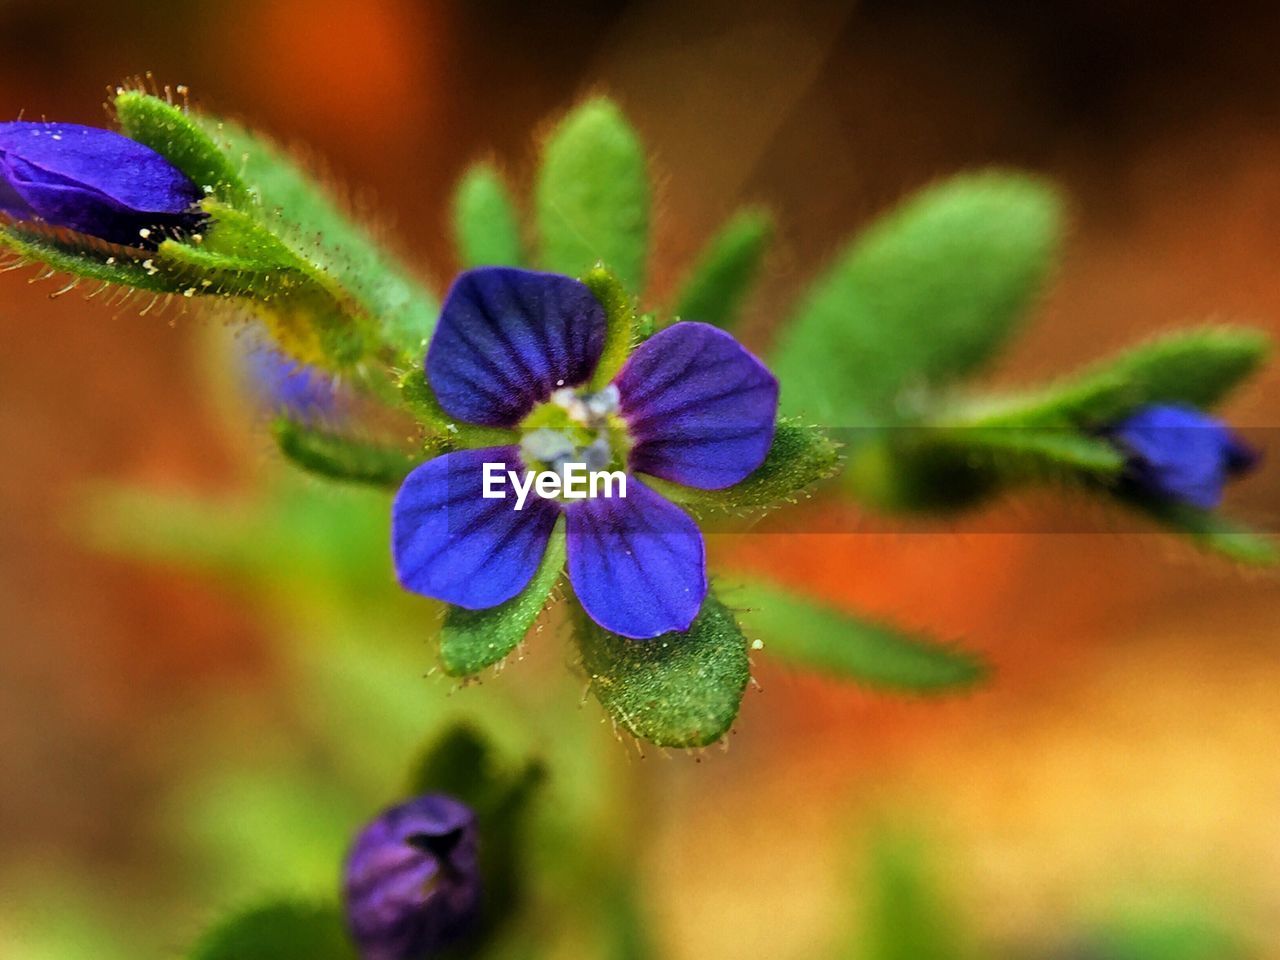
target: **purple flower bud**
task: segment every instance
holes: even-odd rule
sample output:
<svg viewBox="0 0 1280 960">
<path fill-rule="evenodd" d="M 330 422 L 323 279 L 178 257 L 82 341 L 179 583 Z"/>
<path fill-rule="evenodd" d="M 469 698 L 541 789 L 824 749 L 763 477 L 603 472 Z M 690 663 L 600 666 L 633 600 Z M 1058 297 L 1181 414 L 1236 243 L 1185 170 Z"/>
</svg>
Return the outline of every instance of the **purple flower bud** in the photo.
<svg viewBox="0 0 1280 960">
<path fill-rule="evenodd" d="M 426 795 L 386 810 L 361 831 L 348 856 L 345 873 L 344 897 L 348 928 L 364 960 L 418 960 L 457 941 L 471 929 L 479 912 L 481 894 L 478 866 L 475 816 L 468 807 L 446 795 Z"/>
<path fill-rule="evenodd" d="M 159 153 L 116 132 L 81 125 L 22 121 L 0 123 L 0 212 L 18 221 L 37 221 L 131 247 L 153 247 L 175 230 L 194 229 L 203 219 L 197 205 L 203 195 L 201 189 Z"/>
<path fill-rule="evenodd" d="M 1213 509 L 1220 501 L 1226 480 L 1246 472 L 1257 464 L 1260 456 L 1220 421 L 1195 409 L 1168 405 L 1153 405 L 1139 409 L 1124 420 L 1108 429 L 1107 433 L 1128 457 L 1129 479 L 1141 492 L 1163 499 L 1181 502 L 1203 509 Z"/>
<path fill-rule="evenodd" d="M 340 419 L 349 397 L 328 375 L 318 369 L 292 360 L 272 347 L 262 344 L 254 344 L 245 352 L 244 361 L 249 387 L 260 403 L 274 413 L 282 413 L 299 422 L 310 424 Z"/>
</svg>

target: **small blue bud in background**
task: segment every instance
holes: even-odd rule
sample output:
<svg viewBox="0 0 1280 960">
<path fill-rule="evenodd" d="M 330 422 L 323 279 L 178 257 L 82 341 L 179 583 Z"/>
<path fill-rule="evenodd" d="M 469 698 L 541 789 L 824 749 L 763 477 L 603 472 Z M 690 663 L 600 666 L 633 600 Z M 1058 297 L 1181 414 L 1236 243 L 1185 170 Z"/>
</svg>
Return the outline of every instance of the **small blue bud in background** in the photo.
<svg viewBox="0 0 1280 960">
<path fill-rule="evenodd" d="M 203 218 L 197 206 L 204 192 L 159 153 L 116 132 L 73 124 L 20 122 L 0 123 L 0 212 L 18 221 L 33 221 L 71 230 L 125 246 L 152 248 L 174 231 L 195 229 Z"/>
<path fill-rule="evenodd" d="M 464 804 L 445 795 L 429 794 L 384 811 L 359 834 L 347 858 L 344 883 L 344 902 L 348 928 L 364 960 L 419 960 L 457 941 L 472 929 L 479 912 L 481 899 L 475 814 Z"/>
<path fill-rule="evenodd" d="M 310 425 L 340 419 L 349 397 L 325 372 L 290 359 L 272 347 L 262 343 L 253 343 L 244 352 L 244 364 L 249 388 L 261 404 L 273 413 L 283 414 L 296 421 Z"/>
<path fill-rule="evenodd" d="M 1128 458 L 1128 479 L 1142 492 L 1162 499 L 1180 502 L 1206 510 L 1218 506 L 1227 480 L 1245 473 L 1257 464 L 1260 456 L 1219 420 L 1192 408 L 1167 405 L 1153 405 L 1142 408 L 1108 429 L 1107 433 Z"/>
</svg>

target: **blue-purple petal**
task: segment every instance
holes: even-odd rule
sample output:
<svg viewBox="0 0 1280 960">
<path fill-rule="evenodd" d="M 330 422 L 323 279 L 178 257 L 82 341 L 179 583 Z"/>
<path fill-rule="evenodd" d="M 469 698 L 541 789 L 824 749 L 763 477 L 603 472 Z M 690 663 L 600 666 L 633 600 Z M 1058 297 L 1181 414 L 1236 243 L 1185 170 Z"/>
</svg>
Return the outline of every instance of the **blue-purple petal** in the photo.
<svg viewBox="0 0 1280 960">
<path fill-rule="evenodd" d="M 683 510 L 642 484 L 636 477 L 628 477 L 627 497 L 596 497 L 567 505 L 567 568 L 574 591 L 585 612 L 604 629 L 635 639 L 648 639 L 670 631 L 686 631 L 697 615 L 707 592 L 704 541 L 695 523 Z"/>
<path fill-rule="evenodd" d="M 620 392 L 620 409 L 634 443 L 628 460 L 632 469 L 691 487 L 716 490 L 738 483 L 762 464 L 772 443 L 778 408 L 778 382 L 765 366 L 725 331 L 703 323 L 680 322 L 653 336 L 636 349 L 614 381 Z"/>
<path fill-rule="evenodd" d="M 446 297 L 426 358 L 426 376 L 443 410 L 464 422 L 511 428 L 557 388 L 580 385 L 590 377 L 600 359 L 605 335 L 605 310 L 583 283 L 565 276 L 501 267 L 484 267 L 465 272 L 456 279 Z"/>
<path fill-rule="evenodd" d="M 203 218 L 196 206 L 203 195 L 201 189 L 159 153 L 116 132 L 80 125 L 18 121 L 0 124 L 0 210 L 17 219 L 35 219 L 118 243 L 136 246 L 154 246 L 168 230 L 193 228 Z"/>
<path fill-rule="evenodd" d="M 529 582 L 541 560 L 559 512 L 558 504 L 531 493 L 520 511 L 513 495 L 499 499 L 483 498 L 483 464 L 500 463 L 502 470 L 524 471 L 515 446 L 458 451 L 440 456 L 416 468 L 404 481 L 393 503 L 392 534 L 394 566 L 401 585 L 407 590 L 470 609 L 493 607 L 517 595 Z"/>
<path fill-rule="evenodd" d="M 1129 480 L 1141 490 L 1156 497 L 1183 502 L 1202 509 L 1211 509 L 1219 504 L 1227 480 L 1254 467 L 1259 456 L 1230 429 L 1216 418 L 1194 409 L 1170 405 L 1153 405 L 1140 409 L 1106 431 L 1128 457 Z"/>
</svg>

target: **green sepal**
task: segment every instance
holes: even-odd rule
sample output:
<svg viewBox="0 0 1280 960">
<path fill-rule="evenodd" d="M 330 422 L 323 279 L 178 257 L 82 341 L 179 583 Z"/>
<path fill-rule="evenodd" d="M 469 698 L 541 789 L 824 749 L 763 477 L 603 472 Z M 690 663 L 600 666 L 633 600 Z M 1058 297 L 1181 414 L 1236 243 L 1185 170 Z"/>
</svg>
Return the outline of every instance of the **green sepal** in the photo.
<svg viewBox="0 0 1280 960">
<path fill-rule="evenodd" d="M 600 359 L 590 381 L 590 387 L 597 390 L 606 386 L 621 369 L 634 346 L 636 330 L 636 306 L 634 298 L 623 285 L 617 276 L 603 265 L 597 265 L 582 276 L 581 281 L 588 287 L 604 309 L 606 321 L 605 339 Z"/>
<path fill-rule="evenodd" d="M 732 613 L 710 591 L 698 616 L 687 632 L 670 632 L 648 640 L 633 640 L 604 630 L 580 610 L 575 623 L 575 637 L 592 692 L 616 723 L 638 738 L 665 747 L 688 748 L 712 744 L 726 734 L 737 715 L 750 673 L 746 641 Z"/>
<path fill-rule="evenodd" d="M 242 180 L 257 200 L 257 213 L 263 223 L 295 252 L 329 276 L 343 292 L 359 305 L 356 311 L 377 321 L 379 338 L 405 359 L 422 352 L 435 324 L 438 307 L 435 297 L 386 251 L 386 244 L 370 229 L 359 224 L 345 214 L 314 177 L 274 144 L 232 123 L 194 113 L 190 117 L 226 155 L 236 159 Z"/>
<path fill-rule="evenodd" d="M 1142 406 L 1159 403 L 1181 404 L 1207 410 L 1222 401 L 1229 392 L 1260 367 L 1271 347 L 1268 336 L 1259 330 L 1224 325 L 1172 332 L 1140 344 L 1049 387 L 1012 396 L 976 400 L 959 416 L 970 424 L 988 426 L 1068 425 L 1091 428 L 1107 425 Z"/>
<path fill-rule="evenodd" d="M 564 521 L 561 517 L 553 530 L 544 555 L 529 584 L 515 597 L 495 607 L 477 610 L 450 607 L 441 630 L 440 655 L 446 674 L 459 677 L 473 675 L 505 658 L 525 636 L 552 594 L 563 570 L 566 551 Z"/>
<path fill-rule="evenodd" d="M 346 375 L 377 349 L 369 319 L 353 312 L 357 305 L 344 297 L 328 278 L 317 274 L 307 264 L 273 264 L 269 259 L 253 260 L 168 239 L 161 244 L 154 262 L 178 281 L 184 296 L 200 295 L 235 300 L 263 322 L 276 346 L 284 353 L 299 362 Z"/>
<path fill-rule="evenodd" d="M 400 399 L 405 408 L 412 413 L 432 436 L 430 449 L 440 451 L 455 448 L 471 448 L 508 445 L 519 442 L 519 434 L 516 430 L 466 423 L 450 416 L 440 405 L 426 378 L 420 363 L 403 375 L 399 382 Z"/>
<path fill-rule="evenodd" d="M 736 324 L 743 305 L 758 274 L 773 233 L 773 220 L 765 210 L 747 209 L 737 213 L 715 234 L 698 257 L 682 289 L 673 313 L 681 319 L 704 322 L 728 329 Z"/>
<path fill-rule="evenodd" d="M 1118 497 L 1123 503 L 1173 532 L 1185 537 L 1199 549 L 1217 554 L 1247 566 L 1270 567 L 1280 562 L 1280 550 L 1273 537 L 1259 533 L 1217 512 L 1204 510 L 1185 504 L 1122 493 Z"/>
<path fill-rule="evenodd" d="M 578 277 L 602 261 L 629 290 L 640 292 L 644 287 L 649 245 L 650 191 L 643 148 L 634 131 L 615 104 L 604 98 L 590 99 L 569 113 L 552 132 L 544 146 L 535 189 L 535 212 L 541 247 L 541 263 L 549 270 Z"/>
<path fill-rule="evenodd" d="M 731 594 L 747 630 L 762 634 L 765 654 L 795 666 L 880 689 L 917 693 L 941 693 L 974 687 L 989 677 L 989 667 L 979 655 L 914 631 L 907 631 L 879 620 L 851 614 L 804 598 L 784 588 L 757 580 L 747 580 Z"/>
<path fill-rule="evenodd" d="M 483 904 L 480 925 L 460 948 L 464 955 L 490 941 L 499 929 L 517 917 L 524 897 L 523 883 L 528 871 L 524 864 L 528 816 L 546 775 L 540 761 L 530 759 L 514 769 L 505 768 L 494 755 L 489 743 L 472 727 L 460 723 L 446 730 L 427 750 L 410 777 L 409 796 L 443 792 L 467 804 L 476 813 L 479 837 Z"/>
<path fill-rule="evenodd" d="M 520 224 L 514 201 L 499 171 L 490 163 L 476 163 L 468 169 L 456 188 L 452 206 L 454 235 L 460 262 L 464 268 L 492 265 L 522 266 L 525 261 L 521 243 Z"/>
<path fill-rule="evenodd" d="M 256 217 L 210 199 L 202 203 L 212 222 L 198 242 L 167 240 L 158 247 L 156 265 L 190 281 L 186 292 L 239 298 L 264 321 L 280 349 L 299 361 L 342 373 L 379 350 L 377 324 L 333 276 L 299 254 Z"/>
<path fill-rule="evenodd" d="M 839 465 L 839 445 L 819 428 L 804 424 L 793 418 L 781 418 L 776 425 L 773 442 L 764 462 L 749 476 L 734 486 L 718 490 L 706 490 L 688 487 L 646 475 L 644 482 L 669 499 L 689 509 L 695 516 L 704 517 L 728 513 L 750 513 L 794 502 L 801 493 L 835 473 Z"/>
<path fill-rule="evenodd" d="M 18 260 L 43 265 L 53 271 L 67 274 L 80 279 L 121 286 L 155 294 L 182 294 L 191 287 L 190 280 L 160 271 L 151 252 L 110 246 L 94 239 L 60 231 L 50 231 L 29 225 L 19 226 L 0 225 L 0 247 L 15 253 Z"/>
<path fill-rule="evenodd" d="M 253 202 L 252 195 L 239 176 L 237 165 L 183 109 L 155 96 L 136 90 L 125 90 L 117 95 L 114 102 L 116 114 L 124 134 L 161 154 L 209 195 L 240 209 L 249 209 Z"/>
<path fill-rule="evenodd" d="M 211 217 L 210 225 L 198 239 L 182 240 L 166 239 L 155 252 L 158 267 L 195 286 L 198 293 L 252 299 L 267 303 L 273 298 L 288 295 L 309 284 L 324 288 L 327 280 L 255 218 L 218 201 L 206 200 L 200 205 Z"/>
<path fill-rule="evenodd" d="M 1038 180 L 1018 174 L 989 172 L 958 176 L 920 192 L 853 241 L 803 297 L 790 323 L 782 330 L 771 366 L 784 385 L 783 408 L 833 426 L 857 427 L 881 425 L 912 417 L 908 395 L 919 388 L 941 386 L 970 372 L 989 359 L 1007 340 L 1043 285 L 1055 261 L 1061 232 L 1059 200 L 1055 190 Z"/>
<path fill-rule="evenodd" d="M 346 932 L 344 920 L 336 904 L 299 902 L 290 900 L 277 900 L 248 909 L 220 922 L 204 935 L 188 955 L 188 960 L 360 960 Z"/>
<path fill-rule="evenodd" d="M 332 480 L 396 490 L 410 472 L 423 461 L 402 451 L 353 439 L 334 432 L 319 429 L 286 417 L 280 417 L 273 423 L 273 434 L 282 455 L 291 462 L 305 471 Z"/>
</svg>

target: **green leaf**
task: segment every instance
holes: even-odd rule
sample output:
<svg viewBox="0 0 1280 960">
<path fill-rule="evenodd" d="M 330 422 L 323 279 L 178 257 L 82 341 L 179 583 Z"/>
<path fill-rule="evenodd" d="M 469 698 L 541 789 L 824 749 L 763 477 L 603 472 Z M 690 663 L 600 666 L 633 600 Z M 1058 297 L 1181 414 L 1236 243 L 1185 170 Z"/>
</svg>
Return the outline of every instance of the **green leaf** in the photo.
<svg viewBox="0 0 1280 960">
<path fill-rule="evenodd" d="M 579 277 L 600 262 L 613 271 L 631 292 L 643 291 L 649 242 L 650 194 L 643 149 L 636 134 L 613 101 L 595 97 L 576 108 L 554 130 L 544 146 L 535 192 L 537 224 L 540 238 L 542 263 L 550 270 Z"/>
<path fill-rule="evenodd" d="M 292 596 L 301 596 L 312 607 L 317 595 L 327 596 L 350 588 L 367 604 L 374 596 L 399 596 L 390 579 L 387 555 L 390 511 L 386 493 L 366 487 L 318 485 L 291 474 L 266 487 L 256 500 L 212 499 L 192 494 L 106 484 L 90 486 L 68 521 L 70 530 L 93 548 L 145 561 L 218 574 L 238 582 L 252 582 Z"/>
<path fill-rule="evenodd" d="M 636 319 L 635 300 L 614 274 L 604 267 L 598 266 L 588 271 L 581 279 L 604 308 L 606 319 L 605 340 L 600 359 L 590 381 L 591 388 L 597 390 L 607 385 L 621 369 L 632 349 L 636 333 Z"/>
<path fill-rule="evenodd" d="M 1280 560 L 1280 551 L 1273 537 L 1259 533 L 1216 512 L 1202 510 L 1186 504 L 1122 493 L 1117 496 L 1124 503 L 1162 525 L 1186 537 L 1200 549 L 1218 554 L 1245 565 L 1261 567 L 1275 566 Z"/>
<path fill-rule="evenodd" d="M 991 450 L 973 457 L 956 443 L 944 443 L 929 439 L 937 433 L 930 428 L 900 428 L 867 432 L 871 438 L 853 447 L 843 479 L 850 492 L 861 504 L 881 511 L 947 515 L 976 507 L 999 491 L 1002 478 L 993 467 Z"/>
<path fill-rule="evenodd" d="M 468 724 L 460 723 L 447 729 L 424 754 L 410 779 L 408 794 L 414 796 L 437 792 L 452 796 L 474 807 L 476 803 L 486 801 L 495 776 L 492 767 L 493 760 L 488 743 L 476 729 Z"/>
<path fill-rule="evenodd" d="M 192 118 L 227 155 L 237 160 L 242 180 L 257 197 L 263 219 L 272 230 L 294 250 L 334 278 L 337 284 L 360 304 L 362 311 L 378 321 L 383 337 L 408 359 L 422 352 L 434 326 L 438 305 L 434 297 L 385 251 L 385 245 L 374 232 L 350 219 L 311 175 L 276 146 L 234 124 L 194 113 Z"/>
<path fill-rule="evenodd" d="M 986 679 L 990 669 L 978 655 L 916 632 L 908 632 L 885 623 L 854 615 L 800 597 L 789 591 L 761 581 L 748 580 L 733 599 L 749 608 L 740 613 L 748 629 L 763 634 L 765 653 L 803 668 L 812 669 L 836 678 L 856 681 L 873 687 L 912 692 L 939 692 L 971 687 Z"/>
<path fill-rule="evenodd" d="M 1080 433 L 1071 428 L 1028 427 L 976 427 L 952 430 L 922 429 L 921 433 L 942 445 L 951 447 L 964 456 L 966 464 L 973 469 L 992 469 L 1006 480 L 1074 477 L 1082 473 L 1101 478 L 1115 478 L 1125 469 L 1125 456 L 1112 444 L 1103 439 Z"/>
<path fill-rule="evenodd" d="M 455 238 L 460 260 L 464 267 L 495 265 L 521 266 L 524 262 L 520 234 L 520 226 L 514 203 L 499 171 L 491 163 L 478 163 L 469 168 L 457 186 L 453 203 L 453 218 Z"/>
<path fill-rule="evenodd" d="M 834 474 L 839 464 L 839 447 L 824 431 L 785 417 L 778 422 L 771 448 L 763 464 L 737 485 L 721 490 L 705 490 L 687 487 L 654 477 L 645 476 L 645 482 L 666 497 L 684 506 L 700 518 L 720 513 L 739 512 L 743 513 L 771 508 L 790 502 L 809 487 Z"/>
<path fill-rule="evenodd" d="M 862 885 L 866 900 L 863 923 L 864 941 L 845 955 L 863 960 L 961 960 L 972 956 L 951 907 L 940 894 L 938 881 L 924 842 L 916 836 L 881 828 L 872 839 L 868 860 L 868 874 Z"/>
<path fill-rule="evenodd" d="M 971 423 L 991 426 L 1044 424 L 1095 427 L 1113 422 L 1139 407 L 1155 403 L 1184 404 L 1203 409 L 1214 407 L 1236 386 L 1260 367 L 1270 348 L 1269 338 L 1260 331 L 1230 325 L 1171 332 L 1125 351 L 1045 389 L 1013 396 L 976 401 L 963 416 Z"/>
<path fill-rule="evenodd" d="M 450 607 L 441 631 L 440 652 L 445 671 L 452 676 L 466 676 L 474 674 L 504 659 L 524 637 L 546 604 L 560 576 L 565 560 L 564 519 L 557 523 L 540 564 L 529 584 L 515 597 L 495 607 L 477 610 Z"/>
<path fill-rule="evenodd" d="M 730 329 L 736 324 L 744 302 L 758 274 L 773 231 L 773 219 L 763 210 L 748 209 L 739 212 L 724 225 L 700 254 L 679 296 L 674 313 L 681 319 L 705 322 Z"/>
<path fill-rule="evenodd" d="M 1179 332 L 1161 337 L 1127 352 L 1108 365 L 1102 374 L 1103 379 L 1116 378 L 1129 384 L 1133 394 L 1132 407 L 1155 403 L 1182 403 L 1206 409 L 1216 405 L 1240 382 L 1259 368 L 1269 349 L 1269 338 L 1260 331 L 1236 327 L 1221 326 Z"/>
<path fill-rule="evenodd" d="M 1015 174 L 988 172 L 959 176 L 922 191 L 857 238 L 815 282 L 780 335 L 772 366 L 783 383 L 783 409 L 834 426 L 868 426 L 898 421 L 912 412 L 903 407 L 909 390 L 948 383 L 976 369 L 1003 345 L 1042 287 L 1055 260 L 1061 231 L 1059 198 L 1052 188 L 1035 179 Z"/>
<path fill-rule="evenodd" d="M 274 422 L 273 431 L 278 447 L 285 458 L 306 471 L 333 480 L 396 489 L 411 470 L 423 461 L 396 449 L 363 442 L 331 432 L 321 430 L 282 416 Z"/>
<path fill-rule="evenodd" d="M 745 639 L 731 612 L 709 592 L 700 614 L 687 633 L 671 632 L 649 640 L 632 640 L 604 630 L 582 612 L 577 618 L 575 636 L 593 693 L 617 723 L 637 737 L 660 746 L 683 748 L 704 746 L 723 738 L 737 715 L 750 672 Z"/>
<path fill-rule="evenodd" d="M 159 98 L 137 90 L 126 90 L 116 96 L 114 103 L 117 116 L 124 134 L 161 154 L 210 195 L 240 209 L 247 209 L 252 202 L 250 193 L 241 180 L 235 163 L 192 118 L 186 111 Z"/>
<path fill-rule="evenodd" d="M 342 917 L 336 905 L 303 903 L 281 900 L 250 909 L 223 921 L 206 934 L 189 954 L 189 960 L 358 960 L 358 953 L 348 939 Z"/>
<path fill-rule="evenodd" d="M 1266 334 L 1245 328 L 1221 326 L 1170 333 L 1131 349 L 1043 389 L 1009 396 L 981 398 L 970 402 L 958 415 L 968 423 L 984 426 L 1070 425 L 1093 428 L 1113 422 L 1139 407 L 1154 403 L 1174 403 L 1209 408 L 1221 401 L 1235 386 L 1259 368 L 1270 348 Z"/>
<path fill-rule="evenodd" d="M 1093 946 L 1096 956 L 1112 960 L 1244 960 L 1257 955 L 1256 944 L 1252 950 L 1230 923 L 1215 915 L 1214 908 L 1166 895 L 1138 909 L 1128 908 L 1121 915 L 1107 921 L 1084 939 Z"/>
</svg>

